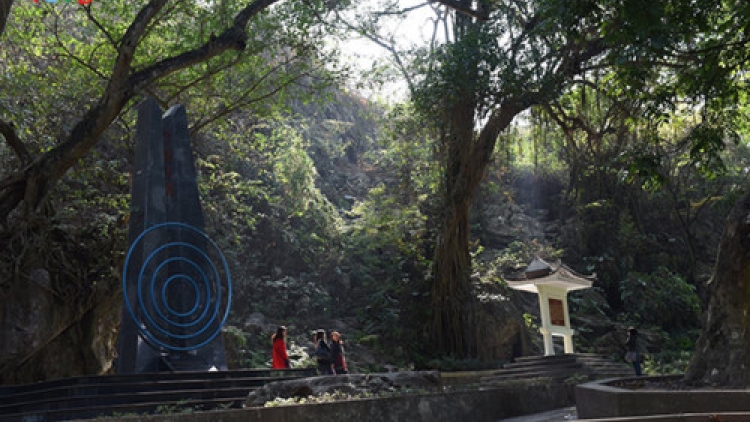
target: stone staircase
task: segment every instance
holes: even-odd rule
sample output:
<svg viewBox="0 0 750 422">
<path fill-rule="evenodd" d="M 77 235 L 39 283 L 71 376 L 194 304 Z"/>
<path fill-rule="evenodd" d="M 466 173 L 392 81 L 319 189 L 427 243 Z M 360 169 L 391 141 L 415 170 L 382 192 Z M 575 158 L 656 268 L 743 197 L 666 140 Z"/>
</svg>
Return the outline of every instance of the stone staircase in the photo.
<svg viewBox="0 0 750 422">
<path fill-rule="evenodd" d="M 241 408 L 249 392 L 270 382 L 316 375 L 314 369 L 291 369 L 287 370 L 249 369 L 241 370 L 206 372 L 183 372 L 73 377 L 40 383 L 14 386 L 0 386 L 0 420 L 7 422 L 47 422 L 124 415 L 187 412 L 234 408 Z"/>
<path fill-rule="evenodd" d="M 633 376 L 632 368 L 624 362 L 617 362 L 607 357 L 595 354 L 563 354 L 565 355 L 541 356 L 531 356 L 518 358 L 512 363 L 506 364 L 503 368 L 481 378 L 480 383 L 484 385 L 502 384 L 512 380 L 535 378 L 547 378 L 561 382 L 572 377 L 581 377 L 588 380 Z"/>
</svg>

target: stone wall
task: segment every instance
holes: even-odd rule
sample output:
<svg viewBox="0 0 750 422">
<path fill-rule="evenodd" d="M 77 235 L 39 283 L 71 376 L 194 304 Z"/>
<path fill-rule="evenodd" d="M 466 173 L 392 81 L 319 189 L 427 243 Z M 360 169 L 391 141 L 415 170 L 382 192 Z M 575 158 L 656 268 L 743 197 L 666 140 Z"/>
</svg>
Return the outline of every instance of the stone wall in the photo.
<svg viewBox="0 0 750 422">
<path fill-rule="evenodd" d="M 570 406 L 574 403 L 573 387 L 558 383 L 545 383 L 536 385 L 515 385 L 476 391 L 466 391 L 367 399 L 314 404 L 271 407 L 263 408 L 259 407 L 234 410 L 180 414 L 122 417 L 116 420 L 123 422 L 175 422 L 291 422 L 346 422 L 357 421 L 380 422 L 402 421 L 419 422 L 432 422 L 464 420 L 475 422 L 495 422 L 502 419 L 545 411 Z M 112 422 L 113 418 L 91 420 L 92 421 Z"/>
<path fill-rule="evenodd" d="M 626 389 L 609 385 L 611 380 L 602 380 L 579 385 L 576 390 L 576 404 L 578 417 L 582 419 L 633 417 L 636 419 L 652 415 L 668 415 L 699 414 L 712 412 L 750 412 L 750 391 L 712 388 L 672 390 L 662 389 Z M 678 379 L 681 375 L 675 376 L 651 377 L 643 377 L 643 381 Z M 750 420 L 750 415 L 746 414 L 744 420 Z"/>
</svg>

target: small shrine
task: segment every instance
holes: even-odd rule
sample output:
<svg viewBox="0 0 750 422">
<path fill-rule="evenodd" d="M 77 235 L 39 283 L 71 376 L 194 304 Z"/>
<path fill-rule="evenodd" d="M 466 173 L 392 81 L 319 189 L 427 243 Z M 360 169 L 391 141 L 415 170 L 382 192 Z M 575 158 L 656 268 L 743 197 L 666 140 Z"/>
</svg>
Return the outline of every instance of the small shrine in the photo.
<svg viewBox="0 0 750 422">
<path fill-rule="evenodd" d="M 572 338 L 576 330 L 571 329 L 568 306 L 567 293 L 571 291 L 590 288 L 596 279 L 595 274 L 590 276 L 581 275 L 559 262 L 554 266 L 536 257 L 528 266 L 523 273 L 515 277 L 504 277 L 510 288 L 539 294 L 541 321 L 541 331 L 544 341 L 545 356 L 555 355 L 553 344 L 553 336 L 563 337 L 564 353 L 569 354 L 575 353 Z"/>
</svg>

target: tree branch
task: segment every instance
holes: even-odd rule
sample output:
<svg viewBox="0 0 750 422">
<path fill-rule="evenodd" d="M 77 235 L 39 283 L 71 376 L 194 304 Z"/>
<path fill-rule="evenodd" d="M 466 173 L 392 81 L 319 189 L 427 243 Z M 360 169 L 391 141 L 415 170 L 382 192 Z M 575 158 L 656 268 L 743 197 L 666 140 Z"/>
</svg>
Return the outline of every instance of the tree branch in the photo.
<svg viewBox="0 0 750 422">
<path fill-rule="evenodd" d="M 9 179 L 15 183 L 5 185 L 0 192 L 0 221 L 4 221 L 12 210 L 20 204 L 20 188 L 24 192 L 22 198 L 26 207 L 26 212 L 30 213 L 38 207 L 52 187 L 77 161 L 85 156 L 97 143 L 101 135 L 120 113 L 125 105 L 140 91 L 156 80 L 176 71 L 207 60 L 230 49 L 240 50 L 244 48 L 247 37 L 246 28 L 249 19 L 280 0 L 257 0 L 247 6 L 236 15 L 233 25 L 227 29 L 218 37 L 213 37 L 201 47 L 158 62 L 140 71 L 132 73 L 131 65 L 141 38 L 152 20 L 166 4 L 169 0 L 152 0 L 142 8 L 128 28 L 119 44 L 118 52 L 107 87 L 96 105 L 92 107 L 73 128 L 63 142 L 36 160 L 31 166 L 26 168 L 24 177 L 20 179 L 11 174 Z"/>
<path fill-rule="evenodd" d="M 10 15 L 10 13 L 14 0 L 0 0 L 0 39 L 3 33 L 6 23 Z"/>
<path fill-rule="evenodd" d="M 22 141 L 18 136 L 12 123 L 0 120 L 0 132 L 5 138 L 7 142 L 20 160 L 23 166 L 27 165 L 31 160 L 31 156 Z"/>
<path fill-rule="evenodd" d="M 457 12 L 476 19 L 482 21 L 487 21 L 489 18 L 489 14 L 487 8 L 482 8 L 472 9 L 469 3 L 459 0 L 430 0 L 430 2 L 438 3 L 456 11 Z"/>
</svg>

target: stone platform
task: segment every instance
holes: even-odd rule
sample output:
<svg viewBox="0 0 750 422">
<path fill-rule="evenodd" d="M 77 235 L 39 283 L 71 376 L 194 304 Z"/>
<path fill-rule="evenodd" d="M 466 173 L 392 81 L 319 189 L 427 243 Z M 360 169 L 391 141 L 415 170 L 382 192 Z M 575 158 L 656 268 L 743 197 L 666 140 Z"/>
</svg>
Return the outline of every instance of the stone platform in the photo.
<svg viewBox="0 0 750 422">
<path fill-rule="evenodd" d="M 612 421 L 634 421 L 638 420 L 663 422 L 668 421 L 750 421 L 750 390 L 708 388 L 683 390 L 631 389 L 616 387 L 616 380 L 601 380 L 578 385 L 576 389 L 576 406 L 579 420 Z M 680 379 L 682 375 L 668 376 L 631 378 L 635 380 L 643 380 L 665 381 Z"/>
</svg>

